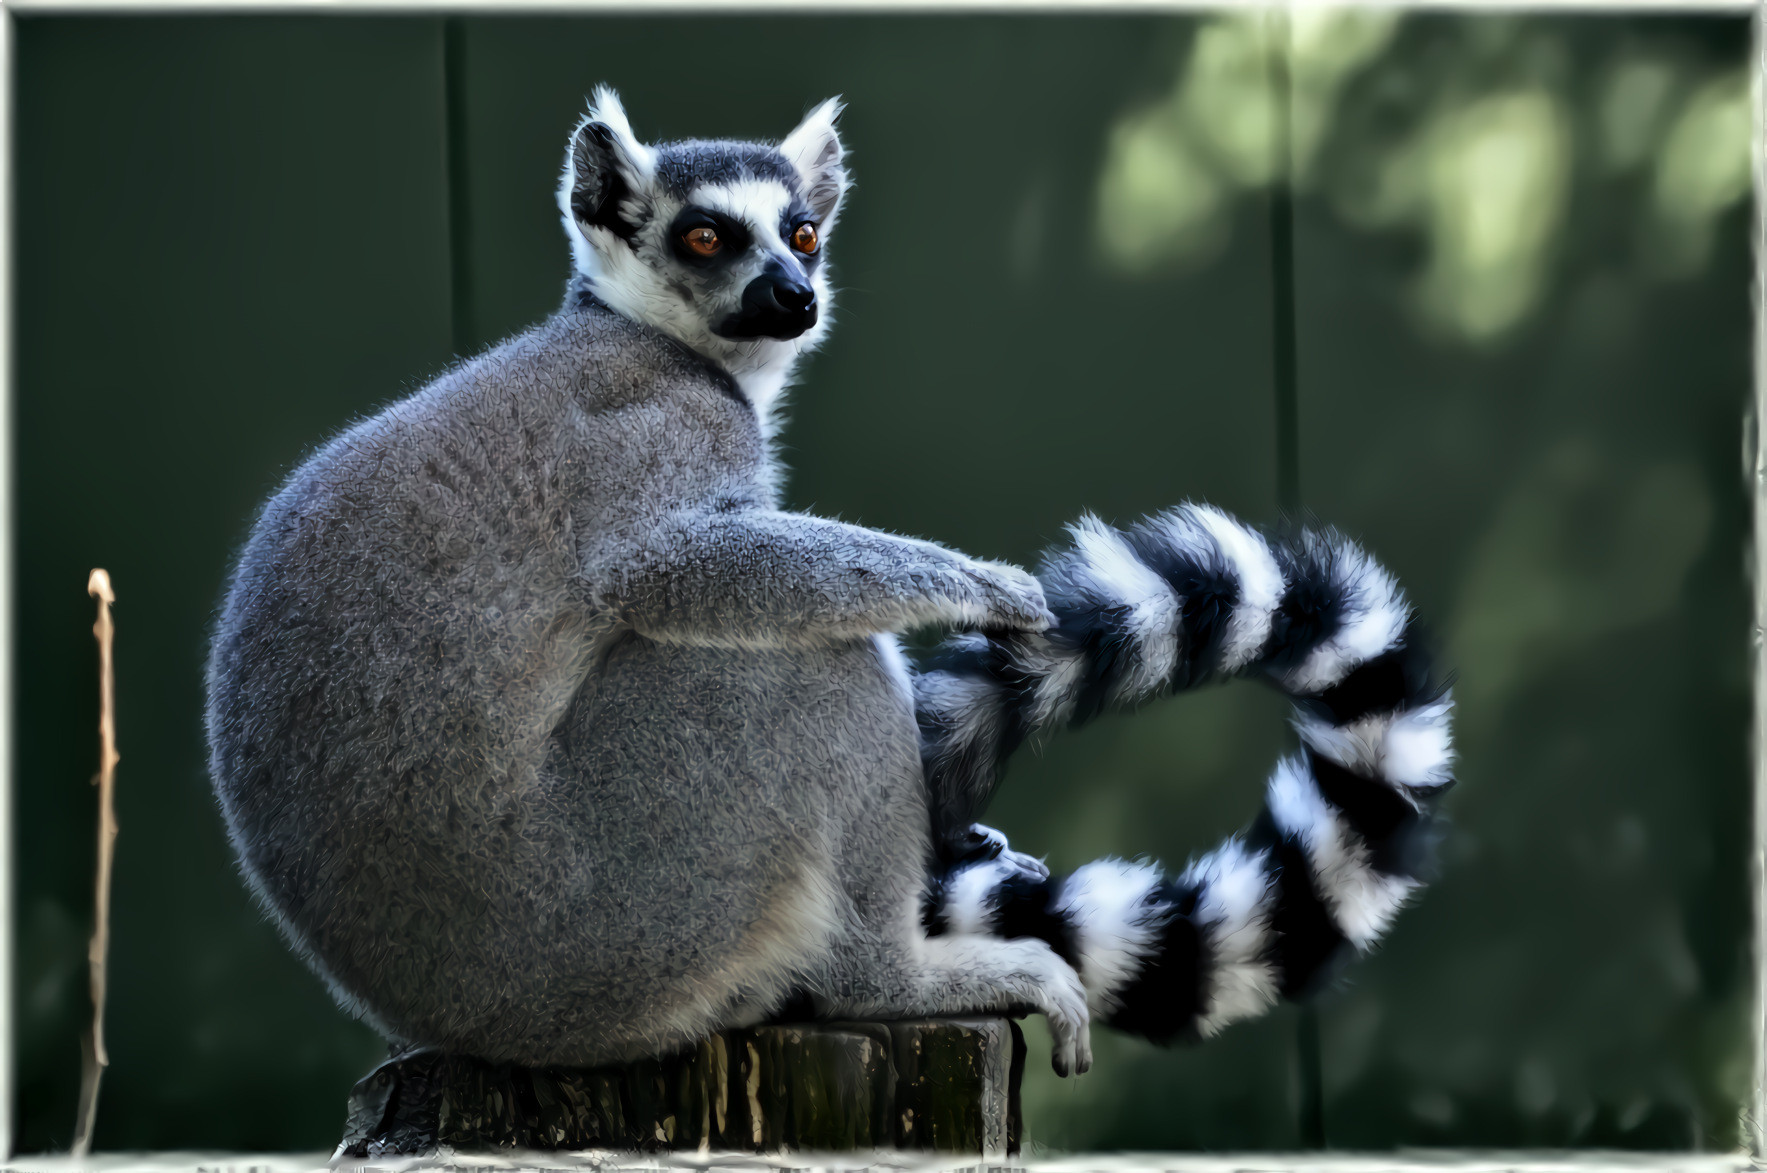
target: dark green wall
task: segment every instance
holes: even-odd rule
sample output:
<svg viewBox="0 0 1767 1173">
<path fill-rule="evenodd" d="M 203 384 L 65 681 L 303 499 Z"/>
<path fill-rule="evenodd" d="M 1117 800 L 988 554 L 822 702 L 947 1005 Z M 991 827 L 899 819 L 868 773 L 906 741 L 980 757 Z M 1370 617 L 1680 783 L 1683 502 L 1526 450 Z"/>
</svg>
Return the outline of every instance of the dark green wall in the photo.
<svg viewBox="0 0 1767 1173">
<path fill-rule="evenodd" d="M 1266 521 L 1278 506 L 1269 199 L 1203 136 L 1186 148 L 1218 177 L 1208 245 L 1129 273 L 1099 245 L 1097 194 L 1135 121 L 1221 43 L 1219 18 L 708 19 L 18 19 L 17 806 L 19 1105 L 26 1151 L 66 1145 L 77 1084 L 91 862 L 94 685 L 86 570 L 108 566 L 117 588 L 120 774 L 110 1047 L 99 1147 L 330 1148 L 349 1084 L 383 1053 L 287 952 L 239 885 L 203 773 L 199 666 L 228 556 L 258 502 L 310 445 L 469 352 L 545 314 L 559 297 L 567 258 L 551 197 L 564 137 L 594 82 L 616 84 L 642 137 L 782 135 L 812 100 L 840 91 L 858 185 L 831 245 L 842 290 L 834 339 L 810 365 L 785 438 L 794 504 L 1025 561 L 1083 508 L 1118 519 L 1193 497 Z M 1174 1053 L 1111 1037 L 1088 1078 L 1058 1084 L 1034 1045 L 1026 1107 L 1032 1141 L 1061 1148 L 1539 1145 L 1733 1146 L 1749 1073 L 1746 510 L 1739 465 L 1750 339 L 1746 208 L 1721 200 L 1693 230 L 1661 213 L 1662 128 L 1641 165 L 1608 158 L 1617 70 L 1641 60 L 1667 70 L 1670 114 L 1745 63 L 1743 21 L 1414 17 L 1344 84 L 1296 205 L 1299 485 L 1305 506 L 1367 540 L 1412 592 L 1459 671 L 1464 762 L 1440 879 L 1343 989 Z M 1286 734 L 1275 699 L 1244 686 L 1183 698 L 1058 741 L 1017 766 L 993 814 L 1019 845 L 1064 868 L 1108 851 L 1181 860 L 1244 822 Z M 1499 333 L 1475 338 L 1429 310 L 1426 278 L 1445 223 L 1381 194 L 1432 173 L 1388 166 L 1485 96 L 1544 93 L 1558 112 L 1559 213 L 1535 253 L 1534 296 Z M 1256 84 L 1262 73 L 1225 68 L 1219 84 Z"/>
</svg>

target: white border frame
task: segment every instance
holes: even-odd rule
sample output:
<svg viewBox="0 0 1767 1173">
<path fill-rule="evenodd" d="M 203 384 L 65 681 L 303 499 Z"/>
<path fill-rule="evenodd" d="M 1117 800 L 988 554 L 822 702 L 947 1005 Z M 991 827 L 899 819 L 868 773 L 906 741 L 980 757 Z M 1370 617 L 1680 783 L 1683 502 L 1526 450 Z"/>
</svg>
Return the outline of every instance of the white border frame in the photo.
<svg viewBox="0 0 1767 1173">
<path fill-rule="evenodd" d="M 1756 928 L 1753 954 L 1756 967 L 1756 1016 L 1753 1119 L 1747 1122 L 1754 1157 L 1758 1163 L 1767 1157 L 1767 637 L 1767 567 L 1763 567 L 1763 552 L 1767 550 L 1767 443 L 1763 442 L 1762 420 L 1767 417 L 1767 279 L 1763 275 L 1767 260 L 1767 0 L 1755 4 L 1752 151 L 1753 197 L 1755 201 L 1754 280 L 1755 341 L 1753 398 L 1745 430 L 1753 509 L 1753 542 L 1748 561 L 1754 586 L 1753 745 L 1755 823 L 1752 878 L 1756 908 Z"/>
<path fill-rule="evenodd" d="M 1671 1173 L 1758 1173 L 1760 1167 L 1745 1153 L 1635 1153 L 1589 1150 L 1558 1153 L 1460 1150 L 1418 1150 L 1379 1154 L 1257 1152 L 1236 1154 L 1112 1153 L 1026 1161 L 914 1154 L 891 1150 L 872 1153 L 795 1153 L 769 1157 L 746 1154 L 680 1155 L 673 1159 L 588 1152 L 481 1154 L 451 1154 L 428 1163 L 407 1158 L 348 1163 L 339 1170 L 405 1173 L 417 1169 L 539 1171 L 583 1173 L 936 1173 L 1213 1173 Z M 169 1173 L 172 1169 L 214 1173 L 329 1173 L 327 1153 L 255 1155 L 179 1151 L 162 1153 L 104 1154 L 78 1161 L 64 1155 L 26 1157 L 5 1166 L 20 1173 Z"/>
<path fill-rule="evenodd" d="M 1767 550 L 1767 363 L 1767 216 L 1767 0 L 1287 0 L 1262 4 L 1244 0 L 535 0 L 0 0 L 0 1159 L 6 1169 L 62 1171 L 100 1169 L 144 1173 L 174 1168 L 282 1173 L 323 1167 L 323 1156 L 195 1153 L 12 1159 L 15 1132 L 14 1011 L 13 798 L 16 775 L 13 745 L 13 393 L 14 387 L 13 22 L 16 15 L 290 14 L 309 15 L 544 14 L 599 13 L 677 15 L 701 12 L 860 14 L 1107 14 L 1184 12 L 1322 5 L 1460 12 L 1645 13 L 1754 13 L 1753 159 L 1755 344 L 1753 393 L 1745 433 L 1745 457 L 1754 507 L 1751 565 L 1754 604 L 1753 713 L 1754 844 L 1751 867 L 1756 916 L 1755 1056 L 1749 1151 L 1726 1154 L 1576 1151 L 1549 1154 L 1443 1150 L 1389 1154 L 1114 1155 L 1025 1163 L 1025 1167 L 1055 1173 L 1090 1171 L 1226 1173 L 1291 1170 L 1313 1173 L 1591 1173 L 1598 1170 L 1685 1170 L 1689 1173 L 1723 1173 L 1767 1167 L 1767 578 L 1761 552 Z M 820 1170 L 882 1168 L 922 1171 L 978 1167 L 974 1162 L 912 1161 L 907 1154 L 880 1154 L 874 1162 L 806 1154 L 777 1158 L 719 1158 L 718 1167 L 766 1170 L 813 1166 Z M 571 1168 L 673 1170 L 694 1164 L 536 1154 L 533 1158 L 452 1158 L 457 1169 Z"/>
<path fill-rule="evenodd" d="M 12 567 L 15 536 L 12 514 L 14 497 L 12 484 L 14 352 L 12 342 L 14 313 L 12 268 L 14 229 L 12 214 L 13 100 L 13 20 L 11 12 L 0 6 L 0 1160 L 13 1153 L 15 1092 L 14 1065 L 14 952 L 13 799 L 15 779 L 12 733 L 13 612 Z"/>
<path fill-rule="evenodd" d="M 980 14 L 1031 12 L 1042 14 L 1108 14 L 1217 11 L 1239 8 L 1357 7 L 1439 11 L 1549 12 L 1599 14 L 1604 12 L 1745 13 L 1756 7 L 1752 0 L 1356 0 L 1352 3 L 1323 0 L 1289 0 L 1285 3 L 1260 4 L 1244 0 L 1183 0 L 0 0 L 0 9 L 26 14 L 130 15 L 180 13 L 224 14 L 376 14 L 479 13 L 485 15 L 599 13 L 674 15 L 699 12 L 742 13 L 802 12 L 820 15 L 927 13 Z"/>
</svg>

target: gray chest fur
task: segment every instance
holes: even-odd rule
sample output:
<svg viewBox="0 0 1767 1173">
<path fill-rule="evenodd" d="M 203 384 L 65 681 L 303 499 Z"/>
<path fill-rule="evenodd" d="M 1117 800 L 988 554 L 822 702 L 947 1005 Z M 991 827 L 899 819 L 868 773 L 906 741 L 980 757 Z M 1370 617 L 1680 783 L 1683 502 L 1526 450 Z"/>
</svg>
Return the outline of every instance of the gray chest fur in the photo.
<svg viewBox="0 0 1767 1173">
<path fill-rule="evenodd" d="M 668 554 L 649 538 L 675 512 L 771 509 L 774 479 L 755 414 L 727 378 L 673 343 L 587 302 L 577 305 L 338 437 L 301 467 L 264 510 L 239 561 L 210 660 L 208 717 L 214 780 L 244 868 L 268 906 L 341 997 L 396 1037 L 527 1062 L 598 1063 L 666 1046 L 772 1006 L 793 985 L 818 985 L 847 923 L 912 905 L 927 821 L 911 702 L 891 656 L 868 636 L 749 648 L 655 641 L 636 631 L 622 608 L 633 566 Z"/>
</svg>

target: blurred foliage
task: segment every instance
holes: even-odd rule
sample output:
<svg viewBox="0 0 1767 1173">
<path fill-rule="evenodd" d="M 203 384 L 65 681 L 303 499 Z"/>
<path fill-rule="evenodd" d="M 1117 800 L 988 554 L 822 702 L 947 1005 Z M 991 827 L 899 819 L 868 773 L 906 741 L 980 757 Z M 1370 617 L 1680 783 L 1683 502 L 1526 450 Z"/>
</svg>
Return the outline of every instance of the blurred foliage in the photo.
<svg viewBox="0 0 1767 1173">
<path fill-rule="evenodd" d="M 1130 111 L 1113 126 L 1098 189 L 1096 228 L 1101 254 L 1127 274 L 1162 266 L 1194 267 L 1216 259 L 1231 235 L 1231 204 L 1279 178 L 1329 207 L 1343 222 L 1371 231 L 1417 231 L 1428 237 L 1428 259 L 1415 285 L 1415 306 L 1423 320 L 1468 342 L 1497 340 L 1523 324 L 1544 293 L 1577 168 L 1587 168 L 1609 185 L 1641 176 L 1649 189 L 1638 223 L 1661 276 L 1684 275 L 1705 265 L 1717 218 L 1748 195 L 1749 88 L 1743 60 L 1720 65 L 1634 35 L 1588 53 L 1561 23 L 1505 15 L 1447 26 L 1405 18 L 1398 10 L 1307 7 L 1290 13 L 1247 11 L 1210 19 L 1198 29 L 1168 95 Z"/>
<path fill-rule="evenodd" d="M 831 248 L 842 287 L 838 330 L 807 373 L 786 439 L 794 504 L 1025 561 L 1083 507 L 1120 520 L 1193 496 L 1266 520 L 1276 507 L 1269 190 L 1293 172 L 1302 486 L 1308 509 L 1364 538 L 1409 588 L 1457 672 L 1463 766 L 1439 881 L 1318 1008 L 1319 1062 L 1299 1042 L 1293 1006 L 1200 1047 L 1164 1051 L 1108 1035 L 1086 1079 L 1054 1080 L 1034 1022 L 1025 1116 L 1034 1148 L 1287 1148 L 1303 1144 L 1302 1104 L 1319 1099 L 1327 1144 L 1734 1146 L 1751 1076 L 1746 503 L 1738 459 L 1750 375 L 1747 26 L 1741 18 L 1405 14 L 1304 8 L 1289 16 L 571 19 L 470 18 L 454 25 L 462 124 L 448 131 L 438 20 L 19 18 L 18 799 L 20 1098 L 26 1149 L 66 1144 L 77 1078 L 92 818 L 89 566 L 108 565 L 119 589 L 120 816 L 110 1075 L 100 1116 L 100 1147 L 328 1147 L 350 1083 L 378 1054 L 257 916 L 233 872 L 202 773 L 199 673 L 208 611 L 253 505 L 303 451 L 348 419 L 554 306 L 566 266 L 550 194 L 565 133 L 591 84 L 616 83 L 642 137 L 782 134 L 812 100 L 842 91 L 858 186 Z M 1018 762 L 990 817 L 1058 868 L 1114 852 L 1180 861 L 1243 824 L 1286 734 L 1278 698 L 1246 686 L 1202 692 L 1060 738 Z M 95 126 L 118 183 L 91 182 Z M 684 84 L 680 44 L 716 45 Z M 450 157 L 469 181 L 448 191 Z"/>
</svg>

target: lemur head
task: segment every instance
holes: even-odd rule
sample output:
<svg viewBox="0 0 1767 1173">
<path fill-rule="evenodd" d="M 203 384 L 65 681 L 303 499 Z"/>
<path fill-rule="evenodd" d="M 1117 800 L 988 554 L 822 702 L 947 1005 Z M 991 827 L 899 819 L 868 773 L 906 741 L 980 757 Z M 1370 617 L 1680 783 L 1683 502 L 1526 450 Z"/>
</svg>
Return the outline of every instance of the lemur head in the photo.
<svg viewBox="0 0 1767 1173">
<path fill-rule="evenodd" d="M 832 299 L 824 253 L 848 182 L 835 123 L 841 107 L 835 98 L 820 104 L 778 145 L 730 141 L 694 141 L 648 146 L 636 140 L 616 93 L 602 86 L 570 140 L 558 200 L 572 248 L 576 276 L 617 312 L 667 333 L 728 369 L 763 411 L 783 385 L 797 357 L 814 346 L 825 331 Z"/>
</svg>

